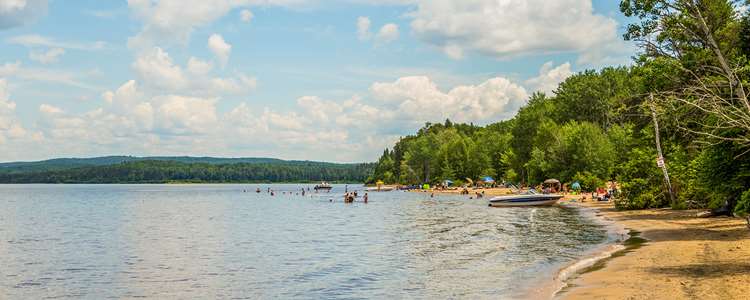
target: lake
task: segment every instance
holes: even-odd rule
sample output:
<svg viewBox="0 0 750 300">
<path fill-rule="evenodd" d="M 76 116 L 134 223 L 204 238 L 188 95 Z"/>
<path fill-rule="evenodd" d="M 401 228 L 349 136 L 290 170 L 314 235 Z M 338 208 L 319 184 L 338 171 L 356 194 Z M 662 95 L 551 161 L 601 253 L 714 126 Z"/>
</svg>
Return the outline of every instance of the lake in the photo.
<svg viewBox="0 0 750 300">
<path fill-rule="evenodd" d="M 521 296 L 530 285 L 550 280 L 555 271 L 608 239 L 606 228 L 584 217 L 574 208 L 489 208 L 486 199 L 469 200 L 466 196 L 429 195 L 425 193 L 399 192 L 370 193 L 369 203 L 343 204 L 344 185 L 335 185 L 330 194 L 295 194 L 308 185 L 298 184 L 271 185 L 0 185 L 0 299 L 81 298 L 197 298 L 248 299 L 287 298 L 304 299 L 415 298 L 511 298 Z M 349 190 L 362 190 L 362 186 L 348 185 Z M 266 192 L 269 187 L 277 193 L 274 197 Z"/>
</svg>

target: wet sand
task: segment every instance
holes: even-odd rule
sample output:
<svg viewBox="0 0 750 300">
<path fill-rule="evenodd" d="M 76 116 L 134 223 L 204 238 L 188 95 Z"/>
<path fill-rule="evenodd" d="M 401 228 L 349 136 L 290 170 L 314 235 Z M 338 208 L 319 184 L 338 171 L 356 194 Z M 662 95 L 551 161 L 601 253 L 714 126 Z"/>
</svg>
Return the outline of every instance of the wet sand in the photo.
<svg viewBox="0 0 750 300">
<path fill-rule="evenodd" d="M 617 253 L 589 270 L 568 280 L 568 286 L 555 297 L 565 299 L 748 299 L 750 295 L 750 232 L 744 219 L 723 217 L 715 218 L 698 218 L 694 216 L 701 210 L 676 211 L 669 209 L 655 209 L 631 211 L 616 211 L 611 203 L 574 202 L 569 204 L 594 208 L 600 217 L 611 220 L 635 232 L 647 241 L 637 247 Z"/>
<path fill-rule="evenodd" d="M 593 209 L 596 216 L 631 231 L 633 238 L 627 241 L 625 247 L 618 245 L 620 250 L 567 279 L 565 287 L 555 295 L 555 299 L 750 299 L 750 230 L 745 219 L 728 217 L 698 218 L 696 214 L 705 210 L 686 210 L 656 209 L 625 211 L 617 211 L 611 202 L 592 202 L 589 195 L 584 202 L 580 201 L 581 196 L 568 195 L 560 202 L 564 205 L 578 206 Z M 477 191 L 485 190 L 485 196 L 504 195 L 509 193 L 510 189 L 494 188 L 488 189 L 469 190 L 471 196 Z M 446 191 L 434 191 L 436 193 L 458 193 L 458 190 Z"/>
</svg>

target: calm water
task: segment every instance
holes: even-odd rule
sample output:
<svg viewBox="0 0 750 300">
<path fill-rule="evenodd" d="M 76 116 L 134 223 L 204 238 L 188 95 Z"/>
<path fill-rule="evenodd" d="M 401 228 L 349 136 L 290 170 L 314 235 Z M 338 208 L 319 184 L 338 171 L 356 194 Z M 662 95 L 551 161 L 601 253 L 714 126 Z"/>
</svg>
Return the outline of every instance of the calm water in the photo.
<svg viewBox="0 0 750 300">
<path fill-rule="evenodd" d="M 486 200 L 471 200 L 458 196 L 437 196 L 431 199 L 424 193 L 370 193 L 370 203 L 343 204 L 340 198 L 344 186 L 336 186 L 331 195 L 337 195 L 332 203 L 327 195 L 288 195 L 280 191 L 296 191 L 303 185 L 272 185 L 278 194 L 273 198 L 264 191 L 269 185 L 0 185 L 0 299 L 83 298 L 297 298 L 301 299 L 340 298 L 507 298 L 519 295 L 526 284 L 550 278 L 554 270 L 607 239 L 605 229 L 581 217 L 576 210 L 563 208 L 488 208 Z M 262 187 L 264 193 L 255 194 L 255 187 Z"/>
</svg>

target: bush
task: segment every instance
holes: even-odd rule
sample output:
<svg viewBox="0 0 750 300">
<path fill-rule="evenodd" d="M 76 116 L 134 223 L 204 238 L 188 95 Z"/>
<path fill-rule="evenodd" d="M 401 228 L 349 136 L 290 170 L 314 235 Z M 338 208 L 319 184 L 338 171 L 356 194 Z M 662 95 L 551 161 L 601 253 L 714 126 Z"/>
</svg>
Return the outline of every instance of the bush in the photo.
<svg viewBox="0 0 750 300">
<path fill-rule="evenodd" d="M 587 171 L 582 172 L 578 172 L 573 178 L 573 182 L 578 181 L 581 185 L 582 191 L 592 191 L 596 190 L 596 188 L 605 186 L 605 180 L 599 178 L 593 174 Z"/>
<path fill-rule="evenodd" d="M 750 190 L 746 190 L 748 191 L 743 192 L 737 205 L 735 208 L 735 212 L 737 215 L 744 216 L 750 214 Z"/>
</svg>

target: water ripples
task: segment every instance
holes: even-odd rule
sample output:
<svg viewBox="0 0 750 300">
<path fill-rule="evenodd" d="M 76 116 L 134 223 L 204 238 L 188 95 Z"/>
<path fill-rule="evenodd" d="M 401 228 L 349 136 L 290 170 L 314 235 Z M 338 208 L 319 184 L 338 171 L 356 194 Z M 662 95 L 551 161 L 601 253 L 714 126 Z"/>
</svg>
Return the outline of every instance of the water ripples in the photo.
<svg viewBox="0 0 750 300">
<path fill-rule="evenodd" d="M 151 186 L 27 185 L 0 186 L 0 258 L 0 299 L 51 298 L 212 298 L 235 299 L 280 298 L 314 299 L 415 298 L 511 298 L 519 293 L 523 284 L 534 280 L 567 262 L 606 238 L 603 228 L 583 219 L 571 208 L 488 208 L 485 201 L 457 196 L 429 196 L 422 193 L 370 193 L 370 203 L 343 204 L 337 195 L 315 195 L 304 197 L 287 192 L 299 190 L 300 185 L 275 185 L 270 187 L 283 195 L 256 194 L 254 185 L 155 185 Z"/>
</svg>

